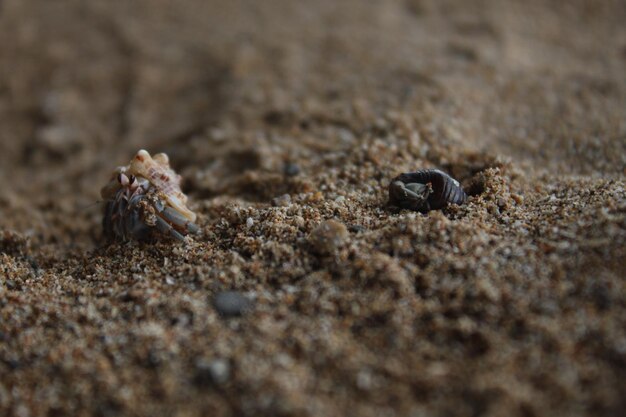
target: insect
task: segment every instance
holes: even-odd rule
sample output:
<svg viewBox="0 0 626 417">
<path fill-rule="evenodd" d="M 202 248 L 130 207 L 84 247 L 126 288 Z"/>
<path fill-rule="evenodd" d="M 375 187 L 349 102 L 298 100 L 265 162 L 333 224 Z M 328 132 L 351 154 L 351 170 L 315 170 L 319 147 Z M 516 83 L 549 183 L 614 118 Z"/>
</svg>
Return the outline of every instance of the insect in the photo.
<svg viewBox="0 0 626 417">
<path fill-rule="evenodd" d="M 115 170 L 109 183 L 102 188 L 101 195 L 106 202 L 103 223 L 104 234 L 110 240 L 148 240 L 159 234 L 173 237 L 182 242 L 185 234 L 196 233 L 200 230 L 195 223 L 196 214 L 187 208 L 187 196 L 183 194 L 180 187 L 181 177 L 170 168 L 169 159 L 165 153 L 159 153 L 152 157 L 146 150 L 139 150 L 128 166 L 119 167 Z"/>
<path fill-rule="evenodd" d="M 403 173 L 393 179 L 389 186 L 389 203 L 397 207 L 419 211 L 423 213 L 433 210 L 444 208 L 448 204 L 462 204 L 467 200 L 467 196 L 458 182 L 447 174 L 437 169 L 429 169 L 410 173 Z"/>
</svg>

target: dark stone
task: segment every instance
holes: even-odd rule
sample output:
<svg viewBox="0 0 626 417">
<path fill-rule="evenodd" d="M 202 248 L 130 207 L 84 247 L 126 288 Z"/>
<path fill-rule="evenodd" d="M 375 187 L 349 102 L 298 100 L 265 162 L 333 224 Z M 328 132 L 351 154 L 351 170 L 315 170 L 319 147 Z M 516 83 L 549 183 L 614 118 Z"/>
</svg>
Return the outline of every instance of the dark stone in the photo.
<svg viewBox="0 0 626 417">
<path fill-rule="evenodd" d="M 283 171 L 285 175 L 290 177 L 297 176 L 300 172 L 301 171 L 299 165 L 295 164 L 296 163 L 286 162 L 283 168 Z"/>
<path fill-rule="evenodd" d="M 236 291 L 223 291 L 216 294 L 213 300 L 213 304 L 217 312 L 223 317 L 227 318 L 240 316 L 250 309 L 251 305 L 250 301 L 247 299 L 240 293 Z"/>
<path fill-rule="evenodd" d="M 270 110 L 264 114 L 263 119 L 268 125 L 277 126 L 282 126 L 291 124 L 293 121 L 293 114 L 287 111 L 275 110 Z"/>
<path fill-rule="evenodd" d="M 609 288 L 605 285 L 607 284 L 599 283 L 591 287 L 591 297 L 597 309 L 601 311 L 605 311 L 611 308 L 612 299 L 611 298 L 611 294 Z"/>
<path fill-rule="evenodd" d="M 18 360 L 10 358 L 7 358 L 2 360 L 7 367 L 11 370 L 16 370 L 22 367 L 22 364 Z"/>
<path fill-rule="evenodd" d="M 143 357 L 142 365 L 148 369 L 156 369 L 160 366 L 162 362 L 160 357 L 159 357 L 158 353 L 151 349 L 148 352 L 144 359 Z"/>
<path fill-rule="evenodd" d="M 116 416 L 120 415 L 122 411 L 122 406 L 114 399 L 110 398 L 106 398 L 102 400 L 98 400 L 93 411 L 93 414 L 98 417 L 103 417 Z"/>
<path fill-rule="evenodd" d="M 357 224 L 353 224 L 348 227 L 348 230 L 353 233 L 357 233 L 355 234 L 361 233 L 367 231 L 367 229 L 363 226 Z"/>
</svg>

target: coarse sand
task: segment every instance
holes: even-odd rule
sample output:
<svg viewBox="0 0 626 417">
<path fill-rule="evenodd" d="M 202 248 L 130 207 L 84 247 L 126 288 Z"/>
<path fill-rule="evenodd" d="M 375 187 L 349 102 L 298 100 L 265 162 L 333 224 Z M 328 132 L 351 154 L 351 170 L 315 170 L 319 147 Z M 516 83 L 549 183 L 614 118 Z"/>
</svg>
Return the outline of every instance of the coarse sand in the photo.
<svg viewBox="0 0 626 417">
<path fill-rule="evenodd" d="M 262 1 L 152 0 L 0 0 L 0 416 L 521 416 L 621 416 L 626 410 L 626 4 L 621 0 L 380 0 Z M 100 191 L 116 166 L 124 165 L 140 149 L 167 153 L 197 214 L 201 232 L 184 243 L 168 240 L 108 244 L 102 237 Z M 469 195 L 468 203 L 422 214 L 388 206 L 387 186 L 394 175 L 434 167 L 457 178 Z"/>
</svg>

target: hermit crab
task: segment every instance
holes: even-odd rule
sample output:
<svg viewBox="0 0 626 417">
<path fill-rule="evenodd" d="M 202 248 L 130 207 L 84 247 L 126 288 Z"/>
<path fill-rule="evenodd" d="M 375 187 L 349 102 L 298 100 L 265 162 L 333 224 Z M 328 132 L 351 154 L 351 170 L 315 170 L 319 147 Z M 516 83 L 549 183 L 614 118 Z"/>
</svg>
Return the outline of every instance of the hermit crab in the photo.
<svg viewBox="0 0 626 417">
<path fill-rule="evenodd" d="M 197 233 L 199 229 L 195 222 L 196 214 L 187 207 L 187 196 L 183 194 L 180 187 L 181 177 L 170 168 L 168 156 L 163 153 L 155 154 L 153 158 L 146 150 L 139 150 L 128 166 L 119 167 L 115 170 L 109 183 L 101 189 L 101 195 L 106 203 L 103 222 L 104 235 L 110 240 L 149 240 L 160 234 L 172 237 L 183 242 L 185 234 Z"/>
<path fill-rule="evenodd" d="M 437 169 L 430 169 L 409 173 L 404 173 L 399 175 L 392 180 L 389 186 L 389 203 L 397 207 L 419 211 L 423 213 L 433 210 L 440 209 L 449 204 L 462 204 L 467 200 L 467 196 L 458 182 L 447 174 Z"/>
</svg>

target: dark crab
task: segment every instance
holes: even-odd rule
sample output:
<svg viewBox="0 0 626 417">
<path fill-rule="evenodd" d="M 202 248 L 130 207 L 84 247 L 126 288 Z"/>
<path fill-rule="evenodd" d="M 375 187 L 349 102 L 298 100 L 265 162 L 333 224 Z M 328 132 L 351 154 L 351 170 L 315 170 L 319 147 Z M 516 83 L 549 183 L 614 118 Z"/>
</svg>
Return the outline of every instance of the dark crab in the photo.
<svg viewBox="0 0 626 417">
<path fill-rule="evenodd" d="M 437 169 L 429 169 L 410 173 L 403 173 L 393 179 L 389 186 L 389 203 L 394 206 L 417 211 L 424 213 L 433 210 L 440 209 L 449 204 L 462 204 L 467 200 L 467 196 L 458 182 L 447 174 Z"/>
</svg>

